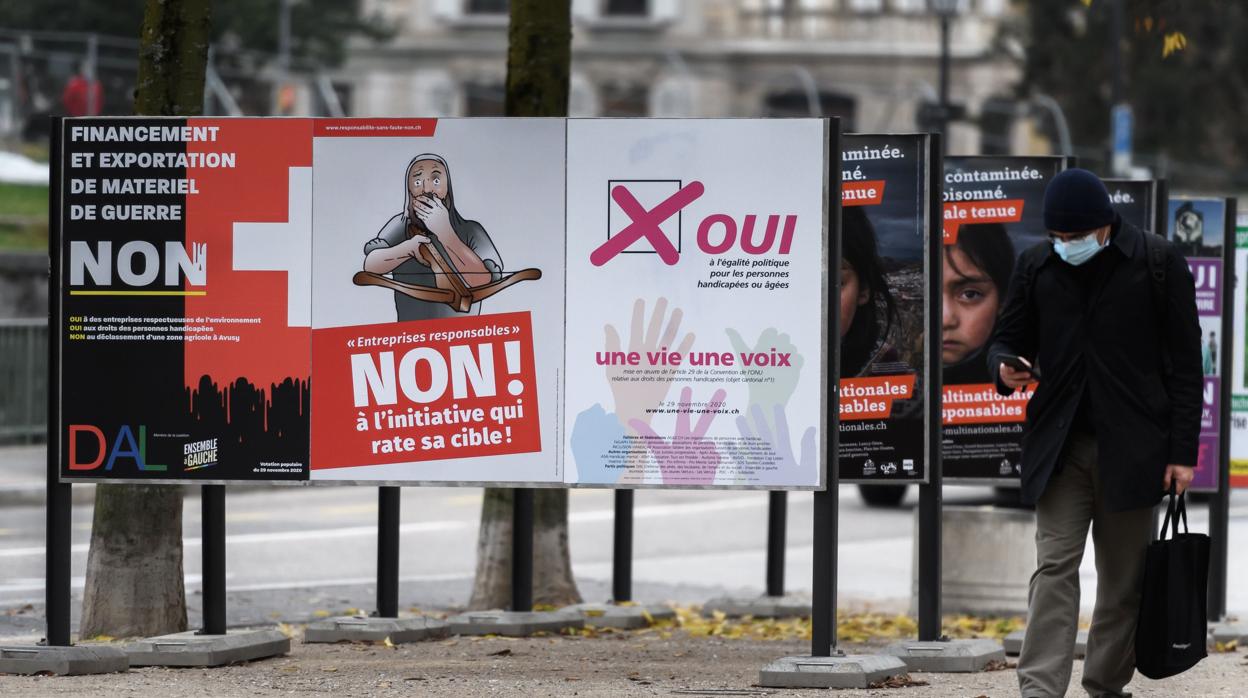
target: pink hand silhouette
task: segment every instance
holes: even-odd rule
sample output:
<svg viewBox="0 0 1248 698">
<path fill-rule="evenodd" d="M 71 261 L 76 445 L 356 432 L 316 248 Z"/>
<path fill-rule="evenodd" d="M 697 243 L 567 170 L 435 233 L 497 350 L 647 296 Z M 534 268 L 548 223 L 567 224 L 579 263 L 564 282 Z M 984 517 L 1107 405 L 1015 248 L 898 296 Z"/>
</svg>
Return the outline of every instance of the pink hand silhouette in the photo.
<svg viewBox="0 0 1248 698">
<path fill-rule="evenodd" d="M 696 424 L 690 430 L 690 414 L 692 410 L 692 389 L 684 386 L 679 400 L 675 431 L 670 440 L 660 436 L 647 424 L 637 419 L 630 419 L 629 426 L 638 433 L 659 465 L 664 483 L 695 484 L 712 484 L 722 457 L 713 441 L 704 437 L 726 397 L 726 390 L 718 389 L 700 415 Z"/>
</svg>

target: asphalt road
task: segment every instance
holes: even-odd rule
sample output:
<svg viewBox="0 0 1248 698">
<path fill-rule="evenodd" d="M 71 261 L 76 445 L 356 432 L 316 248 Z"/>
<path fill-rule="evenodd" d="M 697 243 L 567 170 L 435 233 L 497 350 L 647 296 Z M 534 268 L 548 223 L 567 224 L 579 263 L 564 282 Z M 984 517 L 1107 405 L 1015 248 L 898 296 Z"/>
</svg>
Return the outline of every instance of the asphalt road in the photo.
<svg viewBox="0 0 1248 698">
<path fill-rule="evenodd" d="M 307 619 L 318 611 L 374 607 L 377 489 L 345 486 L 231 490 L 227 500 L 227 574 L 231 623 Z M 760 594 L 764 584 L 767 502 L 766 492 L 640 491 L 635 495 L 634 596 L 643 601 L 703 602 L 721 593 Z M 402 494 L 401 603 L 404 607 L 443 608 L 466 604 L 474 569 L 481 489 L 405 488 Z M 840 493 L 839 593 L 842 605 L 868 605 L 904 612 L 909 608 L 915 489 L 899 509 L 876 509 L 863 506 L 854 487 L 845 486 Z M 43 508 L 35 506 L 0 506 L 0 635 L 32 631 L 43 592 Z M 574 490 L 571 494 L 570 536 L 574 571 L 586 600 L 605 601 L 610 595 L 613 501 L 610 490 Z M 786 577 L 790 590 L 807 593 L 811 584 L 811 494 L 790 493 Z M 1232 501 L 1230 610 L 1248 610 L 1248 492 L 1238 491 Z M 190 605 L 197 610 L 200 581 L 200 515 L 198 498 L 191 495 L 184 509 L 185 569 Z M 91 525 L 91 504 L 81 503 L 73 511 L 73 588 L 76 598 L 81 592 Z M 945 504 L 984 504 L 994 496 L 986 487 L 946 487 Z M 1089 607 L 1095 591 L 1091 549 L 1084 559 L 1084 606 Z M 1205 529 L 1207 517 L 1201 507 L 1192 514 L 1192 529 Z M 30 602 L 36 609 L 16 616 L 3 614 Z"/>
</svg>

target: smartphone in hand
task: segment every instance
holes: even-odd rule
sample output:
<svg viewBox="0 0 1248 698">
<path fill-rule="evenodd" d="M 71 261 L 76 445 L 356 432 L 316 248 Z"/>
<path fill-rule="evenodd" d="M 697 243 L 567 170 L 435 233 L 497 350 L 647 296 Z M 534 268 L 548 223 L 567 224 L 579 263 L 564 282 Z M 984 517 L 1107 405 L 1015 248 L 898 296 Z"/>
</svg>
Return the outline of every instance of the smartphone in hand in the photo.
<svg viewBox="0 0 1248 698">
<path fill-rule="evenodd" d="M 1005 354 L 999 356 L 1000 362 L 1016 370 L 1023 371 L 1031 374 L 1038 381 L 1041 377 L 1039 369 L 1031 364 L 1031 362 L 1021 356 Z"/>
</svg>

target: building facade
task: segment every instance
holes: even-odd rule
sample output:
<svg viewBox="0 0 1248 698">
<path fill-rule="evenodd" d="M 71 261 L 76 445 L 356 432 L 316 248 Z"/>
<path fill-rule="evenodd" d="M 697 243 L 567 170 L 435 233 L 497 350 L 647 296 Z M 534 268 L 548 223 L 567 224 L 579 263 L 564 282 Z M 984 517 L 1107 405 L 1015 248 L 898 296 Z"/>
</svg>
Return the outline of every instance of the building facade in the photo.
<svg viewBox="0 0 1248 698">
<path fill-rule="evenodd" d="M 939 82 L 940 28 L 926 0 L 573 0 L 573 55 L 569 114 L 576 116 L 655 116 L 684 117 L 833 115 L 841 117 L 846 131 L 905 132 L 923 128 L 916 120 L 923 102 L 935 102 Z M 346 64 L 329 74 L 346 114 L 364 116 L 442 116 L 502 114 L 507 35 L 507 0 L 369 0 L 364 9 L 395 29 L 388 42 L 353 42 Z M 960 0 L 960 12 L 952 22 L 950 100 L 965 107 L 969 117 L 950 128 L 950 153 L 1008 152 L 1003 136 L 981 134 L 979 117 L 1006 104 L 1019 75 L 1017 65 L 996 48 L 999 27 L 1011 18 L 1007 0 Z"/>
</svg>

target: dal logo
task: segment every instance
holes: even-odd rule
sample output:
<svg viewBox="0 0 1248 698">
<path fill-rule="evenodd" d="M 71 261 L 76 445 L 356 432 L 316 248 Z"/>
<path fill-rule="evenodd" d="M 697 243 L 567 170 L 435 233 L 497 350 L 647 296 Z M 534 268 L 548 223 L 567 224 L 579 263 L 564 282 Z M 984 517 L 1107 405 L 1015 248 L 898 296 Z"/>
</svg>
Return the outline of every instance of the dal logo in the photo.
<svg viewBox="0 0 1248 698">
<path fill-rule="evenodd" d="M 682 210 L 701 197 L 705 191 L 704 185 L 696 180 L 682 187 L 680 180 L 613 180 L 608 182 L 610 199 L 615 203 L 608 210 L 608 239 L 590 254 L 591 264 L 602 266 L 621 253 L 655 253 L 667 265 L 674 265 L 679 261 L 681 248 Z M 760 255 L 771 252 L 779 237 L 778 254 L 790 253 L 797 222 L 797 215 L 768 215 L 761 241 L 756 238 L 756 214 L 745 215 L 739 226 L 735 217 L 725 213 L 714 213 L 704 218 L 698 226 L 697 245 L 706 254 L 716 255 L 726 253 L 739 243 L 740 249 L 747 254 Z M 658 202 L 647 209 L 639 200 L 639 196 Z"/>
<path fill-rule="evenodd" d="M 116 462 L 120 459 L 132 460 L 142 472 L 162 472 L 168 470 L 166 465 L 152 463 L 147 460 L 147 431 L 145 425 L 139 425 L 137 441 L 130 425 L 121 425 L 110 447 L 103 431 L 98 426 L 71 424 L 68 433 L 68 469 L 72 471 L 96 470 L 103 464 L 105 472 L 111 472 Z M 83 456 L 93 451 L 97 454 L 93 460 L 87 461 L 82 460 Z M 94 448 L 85 445 L 94 441 Z"/>
</svg>

